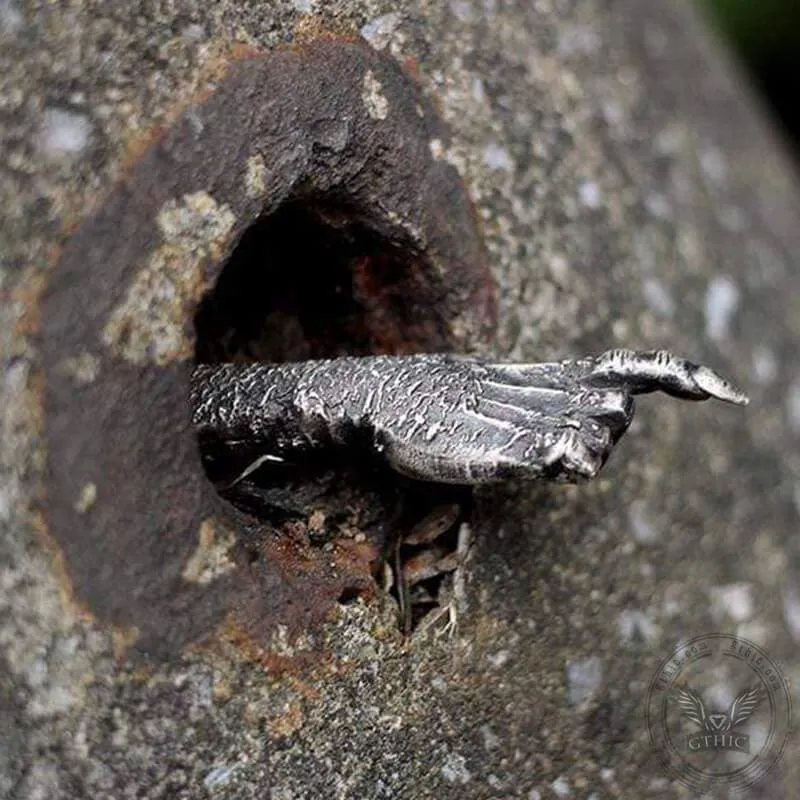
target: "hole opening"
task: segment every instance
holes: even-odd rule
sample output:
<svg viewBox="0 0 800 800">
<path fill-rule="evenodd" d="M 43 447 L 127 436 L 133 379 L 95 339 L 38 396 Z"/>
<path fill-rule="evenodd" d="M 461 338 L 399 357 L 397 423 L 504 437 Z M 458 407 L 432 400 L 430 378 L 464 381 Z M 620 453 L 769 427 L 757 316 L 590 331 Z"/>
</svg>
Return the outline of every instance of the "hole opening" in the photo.
<svg viewBox="0 0 800 800">
<path fill-rule="evenodd" d="M 433 271 L 407 237 L 379 219 L 371 219 L 349 204 L 319 198 L 290 201 L 273 213 L 258 219 L 244 232 L 228 258 L 216 283 L 201 301 L 195 317 L 197 363 L 286 362 L 354 355 L 418 352 L 447 349 L 449 336 L 442 322 L 436 288 L 430 285 Z M 207 474 L 221 496 L 260 521 L 302 561 L 317 551 L 321 565 L 329 563 L 325 550 L 348 538 L 354 554 L 353 572 L 338 592 L 338 603 L 347 604 L 371 593 L 365 589 L 381 571 L 381 565 L 413 523 L 423 517 L 441 497 L 367 460 L 354 461 L 351 454 L 334 453 L 298 471 L 268 464 L 237 484 L 234 492 L 224 491 L 220 475 L 240 474 L 252 455 L 242 452 L 240 465 L 200 444 Z M 436 605 L 446 572 L 416 583 L 401 611 L 400 627 L 409 632 Z M 401 561 L 391 567 L 401 570 L 410 556 L 425 557 L 425 547 L 400 547 Z M 455 547 L 452 530 L 433 546 L 439 551 Z M 353 543 L 363 542 L 373 555 L 367 563 Z M 251 541 L 245 555 L 251 563 L 261 548 Z M 397 598 L 398 575 L 392 594 Z"/>
</svg>

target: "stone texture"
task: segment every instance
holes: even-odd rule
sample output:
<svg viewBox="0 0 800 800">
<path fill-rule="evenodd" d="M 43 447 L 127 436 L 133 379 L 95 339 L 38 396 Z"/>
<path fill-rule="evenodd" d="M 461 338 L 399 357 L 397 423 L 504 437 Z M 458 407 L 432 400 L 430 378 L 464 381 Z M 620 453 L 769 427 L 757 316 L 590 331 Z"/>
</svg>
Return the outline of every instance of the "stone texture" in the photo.
<svg viewBox="0 0 800 800">
<path fill-rule="evenodd" d="M 81 0 L 47 6 L 9 0 L 0 13 L 3 226 L 0 247 L 2 373 L 0 477 L 0 795 L 18 798 L 231 797 L 318 798 L 682 797 L 688 792 L 664 777 L 649 748 L 643 716 L 645 689 L 658 664 L 680 640 L 717 629 L 740 634 L 764 647 L 797 685 L 800 475 L 798 392 L 800 205 L 795 176 L 740 81 L 682 4 L 654 1 L 388 4 L 384 2 L 216 2 L 123 5 Z M 491 350 L 514 358 L 543 359 L 613 346 L 671 348 L 732 375 L 752 393 L 748 411 L 643 399 L 636 424 L 598 481 L 585 487 L 514 486 L 478 494 L 470 552 L 452 626 L 433 625 L 403 641 L 388 603 L 350 603 L 307 638 L 275 635 L 267 648 L 239 639 L 223 625 L 167 661 L 130 656 L 136 631 L 93 614 L 72 595 L 70 573 L 36 508 L 46 490 L 37 309 L 51 263 L 69 232 L 127 171 L 141 141 L 203 87 L 221 42 L 234 41 L 266 50 L 322 30 L 363 33 L 373 45 L 409 62 L 450 126 L 450 141 L 431 141 L 431 151 L 457 167 L 477 208 L 500 293 L 501 324 Z M 779 768 L 751 796 L 792 797 L 800 784 L 796 740 Z M 570 665 L 590 664 L 597 683 L 580 704 L 570 703 Z M 376 113 L 384 108 L 374 86 L 365 86 Z M 187 531 L 186 552 L 197 547 L 196 531 Z"/>
</svg>

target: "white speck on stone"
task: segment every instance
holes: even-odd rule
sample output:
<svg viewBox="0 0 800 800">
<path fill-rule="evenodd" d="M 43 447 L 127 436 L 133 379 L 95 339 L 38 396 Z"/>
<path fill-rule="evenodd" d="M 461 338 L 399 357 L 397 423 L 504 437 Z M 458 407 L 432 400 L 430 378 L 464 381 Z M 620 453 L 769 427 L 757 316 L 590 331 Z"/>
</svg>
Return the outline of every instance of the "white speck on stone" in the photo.
<svg viewBox="0 0 800 800">
<path fill-rule="evenodd" d="M 444 779 L 450 783 L 466 784 L 471 781 L 472 776 L 466 766 L 466 759 L 460 754 L 454 752 L 448 754 L 441 769 Z"/>
<path fill-rule="evenodd" d="M 718 681 L 713 683 L 704 690 L 703 694 L 706 701 L 712 709 L 717 708 L 721 709 L 728 708 L 732 702 L 735 696 L 734 688 L 726 681 Z"/>
<path fill-rule="evenodd" d="M 500 738 L 490 729 L 488 725 L 483 725 L 479 730 L 483 740 L 484 748 L 488 751 L 495 749 L 500 745 Z"/>
<path fill-rule="evenodd" d="M 27 673 L 27 681 L 29 688 L 38 689 L 44 686 L 48 675 L 48 668 L 46 660 L 38 656 L 31 664 Z"/>
<path fill-rule="evenodd" d="M 492 667 L 496 669 L 502 668 L 508 661 L 510 657 L 510 654 L 508 650 L 501 650 L 496 653 L 486 656 L 487 660 Z"/>
<path fill-rule="evenodd" d="M 74 111 L 63 109 L 48 109 L 43 113 L 37 137 L 38 144 L 42 151 L 51 156 L 75 156 L 81 153 L 88 145 L 92 134 L 92 124 L 86 115 Z"/>
<path fill-rule="evenodd" d="M 748 222 L 747 217 L 741 209 L 732 205 L 721 205 L 716 209 L 718 219 L 724 228 L 731 232 L 742 232 L 747 226 Z"/>
<path fill-rule="evenodd" d="M 292 5 L 296 11 L 306 14 L 311 13 L 313 5 L 313 0 L 292 0 Z"/>
<path fill-rule="evenodd" d="M 95 483 L 91 482 L 87 482 L 82 488 L 78 498 L 74 504 L 74 507 L 77 512 L 83 514 L 90 510 L 96 501 L 97 495 L 97 487 Z"/>
<path fill-rule="evenodd" d="M 751 374 L 754 381 L 761 385 L 766 386 L 774 382 L 778 375 L 779 367 L 777 359 L 773 351 L 767 347 L 762 345 L 755 348 L 753 352 Z"/>
<path fill-rule="evenodd" d="M 59 371 L 70 377 L 79 385 L 87 385 L 93 383 L 98 377 L 100 370 L 100 359 L 86 351 L 81 353 L 63 360 L 59 366 Z"/>
<path fill-rule="evenodd" d="M 528 794 L 527 800 L 541 800 L 542 796 L 540 791 L 537 789 L 532 789 Z"/>
<path fill-rule="evenodd" d="M 705 304 L 706 332 L 710 339 L 717 342 L 725 340 L 728 336 L 731 322 L 739 305 L 740 293 L 736 284 L 728 276 L 718 276 L 711 281 L 707 289 Z"/>
<path fill-rule="evenodd" d="M 786 624 L 790 634 L 796 643 L 800 644 L 800 595 L 795 584 L 790 584 L 784 589 L 783 596 L 783 611 Z"/>
<path fill-rule="evenodd" d="M 797 433 L 800 433 L 800 379 L 796 379 L 789 387 L 786 398 L 786 402 L 788 422 L 792 430 Z"/>
<path fill-rule="evenodd" d="M 715 147 L 710 147 L 703 150 L 700 155 L 700 163 L 701 167 L 709 179 L 717 183 L 721 182 L 725 177 L 727 173 L 727 168 L 724 157 L 719 149 Z"/>
<path fill-rule="evenodd" d="M 506 149 L 496 143 L 491 142 L 484 148 L 483 159 L 484 163 L 489 169 L 510 172 L 514 172 L 514 163 L 510 155 Z"/>
<path fill-rule="evenodd" d="M 562 776 L 551 782 L 551 788 L 557 797 L 567 798 L 572 796 L 572 790 L 567 780 Z"/>
<path fill-rule="evenodd" d="M 376 49 L 384 49 L 389 43 L 394 32 L 400 23 L 401 18 L 400 14 L 396 12 L 392 12 L 375 18 L 360 29 L 360 33 L 367 42 Z"/>
<path fill-rule="evenodd" d="M 625 123 L 626 119 L 625 112 L 621 104 L 617 102 L 609 100 L 602 103 L 602 114 L 604 119 L 611 128 L 619 128 Z"/>
<path fill-rule="evenodd" d="M 615 777 L 615 769 L 611 768 L 602 768 L 600 772 L 600 777 L 603 782 L 608 783 L 614 781 Z"/>
<path fill-rule="evenodd" d="M 649 643 L 656 641 L 660 635 L 660 630 L 651 617 L 641 610 L 633 610 L 629 609 L 620 612 L 617 619 L 618 629 L 622 638 L 627 642 L 642 641 Z"/>
<path fill-rule="evenodd" d="M 362 100 L 370 117 L 379 120 L 385 120 L 388 115 L 389 109 L 389 104 L 387 99 L 383 93 L 383 86 L 370 69 L 365 74 L 363 82 L 362 96 Z"/>
<path fill-rule="evenodd" d="M 205 585 L 235 569 L 236 565 L 228 553 L 236 542 L 236 537 L 232 532 L 224 529 L 212 519 L 206 519 L 201 522 L 198 537 L 198 546 L 187 562 L 181 575 L 186 582 Z"/>
<path fill-rule="evenodd" d="M 649 519 L 646 510 L 646 505 L 642 500 L 637 500 L 630 505 L 628 516 L 629 528 L 635 540 L 641 544 L 647 545 L 655 543 L 659 540 L 659 532 Z"/>
<path fill-rule="evenodd" d="M 206 775 L 203 782 L 205 787 L 210 790 L 220 789 L 228 783 L 235 768 L 226 766 L 213 769 Z"/>
<path fill-rule="evenodd" d="M 202 191 L 192 194 L 187 194 L 180 199 L 167 201 L 157 215 L 156 220 L 159 228 L 166 242 L 186 247 L 206 244 L 224 238 L 235 224 L 235 217 L 227 206 L 218 204 L 208 193 Z"/>
<path fill-rule="evenodd" d="M 430 152 L 432 156 L 435 160 L 440 160 L 445 157 L 445 151 L 443 143 L 439 138 L 434 139 L 430 140 L 429 145 Z"/>
<path fill-rule="evenodd" d="M 472 17 L 472 11 L 471 4 L 465 0 L 454 0 L 451 4 L 451 6 L 453 13 L 460 22 L 467 23 L 471 21 Z"/>
<path fill-rule="evenodd" d="M 16 4 L 9 0 L 0 0 L 0 28 L 10 35 L 19 32 L 23 25 L 24 19 L 22 14 Z"/>
<path fill-rule="evenodd" d="M 189 125 L 195 138 L 199 138 L 205 129 L 205 123 L 202 116 L 197 109 L 191 109 L 186 113 L 185 118 Z"/>
<path fill-rule="evenodd" d="M 476 103 L 484 103 L 486 100 L 486 95 L 483 81 L 480 78 L 476 77 L 472 80 L 472 96 Z"/>
<path fill-rule="evenodd" d="M 680 152 L 685 146 L 687 136 L 685 126 L 677 123 L 672 123 L 660 131 L 655 138 L 655 148 L 660 155 L 671 156 Z"/>
<path fill-rule="evenodd" d="M 760 721 L 753 721 L 748 727 L 748 732 L 750 736 L 750 744 L 754 752 L 760 752 L 765 746 L 771 733 L 771 727 Z"/>
<path fill-rule="evenodd" d="M 255 154 L 247 159 L 246 163 L 245 180 L 245 190 L 248 197 L 252 199 L 264 198 L 266 191 L 266 165 L 263 157 L 259 154 Z"/>
<path fill-rule="evenodd" d="M 736 625 L 733 633 L 741 639 L 745 639 L 763 647 L 767 644 L 771 636 L 770 628 L 762 621 L 755 619 Z"/>
<path fill-rule="evenodd" d="M 752 617 L 754 607 L 751 584 L 744 582 L 740 582 L 720 586 L 712 587 L 709 591 L 711 602 L 710 614 L 716 623 L 721 623 L 728 619 L 736 623 L 745 622 Z"/>
<path fill-rule="evenodd" d="M 565 26 L 559 36 L 557 46 L 559 54 L 565 57 L 576 55 L 592 55 L 598 50 L 602 43 L 600 37 L 594 29 L 587 25 Z"/>
<path fill-rule="evenodd" d="M 663 194 L 657 193 L 649 193 L 645 198 L 645 207 L 654 218 L 661 219 L 669 219 L 672 212 L 672 208 L 668 200 Z"/>
<path fill-rule="evenodd" d="M 642 292 L 643 298 L 647 306 L 654 312 L 666 317 L 672 317 L 675 309 L 675 303 L 670 292 L 664 284 L 658 279 L 654 277 L 647 277 L 642 282 Z"/>
<path fill-rule="evenodd" d="M 571 266 L 569 260 L 563 254 L 557 253 L 552 255 L 548 262 L 549 272 L 552 279 L 559 287 L 566 287 L 570 277 L 571 271 Z"/>
<path fill-rule="evenodd" d="M 433 440 L 441 429 L 443 424 L 437 422 L 431 425 L 426 431 L 424 435 L 425 441 L 429 442 Z"/>
<path fill-rule="evenodd" d="M 206 31 L 204 26 L 198 23 L 190 23 L 183 28 L 181 32 L 182 38 L 193 41 L 203 41 L 206 37 Z"/>
<path fill-rule="evenodd" d="M 671 782 L 666 778 L 660 777 L 651 779 L 648 785 L 648 791 L 653 792 L 662 792 L 669 788 Z"/>
<path fill-rule="evenodd" d="M 4 487 L 0 487 L 0 521 L 5 522 L 9 522 L 11 515 L 11 505 L 8 490 Z"/>
<path fill-rule="evenodd" d="M 583 660 L 568 662 L 566 666 L 567 689 L 568 701 L 571 706 L 578 708 L 587 703 L 594 695 L 602 684 L 604 671 L 602 661 L 597 655 Z"/>
<path fill-rule="evenodd" d="M 602 200 L 602 193 L 598 184 L 590 181 L 583 181 L 579 187 L 579 196 L 581 203 L 587 207 L 593 209 L 599 208 Z"/>
</svg>

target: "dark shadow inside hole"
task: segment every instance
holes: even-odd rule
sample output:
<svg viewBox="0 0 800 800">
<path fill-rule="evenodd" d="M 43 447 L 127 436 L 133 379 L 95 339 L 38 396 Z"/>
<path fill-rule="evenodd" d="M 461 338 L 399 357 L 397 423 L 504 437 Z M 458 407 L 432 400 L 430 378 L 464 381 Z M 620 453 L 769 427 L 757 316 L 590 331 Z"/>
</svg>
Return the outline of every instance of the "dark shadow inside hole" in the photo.
<svg viewBox="0 0 800 800">
<path fill-rule="evenodd" d="M 214 287 L 202 301 L 195 319 L 197 337 L 196 360 L 204 364 L 225 361 L 294 361 L 350 355 L 416 352 L 446 347 L 446 337 L 438 318 L 437 297 L 424 278 L 424 263 L 402 236 L 378 232 L 382 227 L 378 221 L 372 223 L 353 209 L 321 201 L 295 201 L 256 221 L 241 237 Z"/>
</svg>

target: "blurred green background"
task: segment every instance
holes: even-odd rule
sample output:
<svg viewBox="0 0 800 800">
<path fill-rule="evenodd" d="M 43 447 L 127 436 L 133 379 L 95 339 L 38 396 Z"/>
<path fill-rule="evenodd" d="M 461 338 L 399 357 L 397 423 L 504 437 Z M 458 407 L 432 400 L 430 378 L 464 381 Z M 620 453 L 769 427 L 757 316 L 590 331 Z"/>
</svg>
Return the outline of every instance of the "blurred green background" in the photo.
<svg viewBox="0 0 800 800">
<path fill-rule="evenodd" d="M 751 72 L 757 87 L 767 99 L 793 148 L 796 158 L 800 159 L 800 0 L 696 0 L 723 36 L 727 38 Z"/>
</svg>

